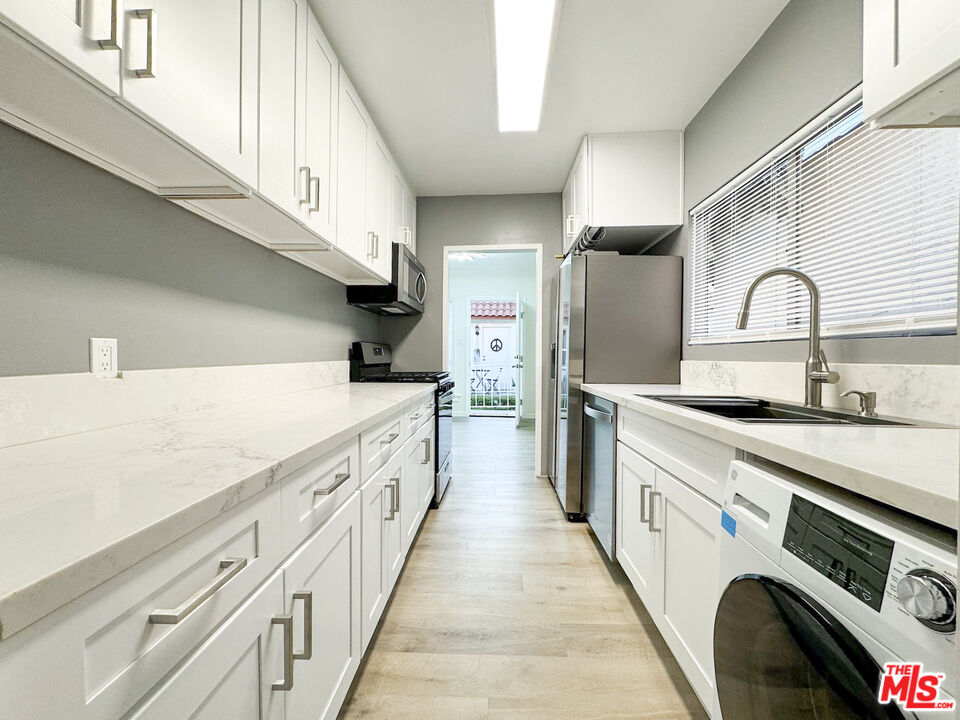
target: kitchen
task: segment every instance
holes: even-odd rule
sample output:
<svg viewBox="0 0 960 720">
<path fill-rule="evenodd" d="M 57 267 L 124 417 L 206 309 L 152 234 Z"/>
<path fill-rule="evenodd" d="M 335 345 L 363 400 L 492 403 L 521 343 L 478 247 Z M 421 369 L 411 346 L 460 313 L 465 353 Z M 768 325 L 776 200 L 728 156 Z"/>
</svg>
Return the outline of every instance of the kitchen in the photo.
<svg viewBox="0 0 960 720">
<path fill-rule="evenodd" d="M 474 718 L 655 717 L 674 718 L 943 717 L 956 692 L 955 606 L 960 400 L 956 322 L 960 134 L 960 8 L 955 1 L 758 0 L 750 3 L 428 2 L 309 0 L 0 0 L 0 549 L 0 716 L 48 718 Z M 524 350 L 534 367 L 534 423 L 515 427 L 512 418 L 452 418 L 445 263 L 450 251 L 538 246 L 537 339 Z M 908 697 L 886 664 L 921 664 L 934 693 Z"/>
</svg>

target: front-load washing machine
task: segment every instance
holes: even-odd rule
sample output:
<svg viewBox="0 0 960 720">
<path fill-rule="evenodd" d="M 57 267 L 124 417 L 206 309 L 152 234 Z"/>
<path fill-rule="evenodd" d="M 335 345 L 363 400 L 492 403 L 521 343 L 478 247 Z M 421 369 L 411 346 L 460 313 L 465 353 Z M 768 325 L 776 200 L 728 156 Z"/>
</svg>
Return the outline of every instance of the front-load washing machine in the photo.
<svg viewBox="0 0 960 720">
<path fill-rule="evenodd" d="M 942 674 L 937 703 L 950 702 L 957 686 L 955 648 L 957 565 L 955 534 L 769 463 L 736 461 L 731 463 L 723 503 L 720 563 L 720 598 L 714 622 L 714 654 L 716 681 L 714 720 L 897 720 L 908 718 L 952 718 L 954 714 L 940 710 L 910 710 L 898 702 L 878 702 L 885 663 L 922 663 L 922 673 Z"/>
</svg>

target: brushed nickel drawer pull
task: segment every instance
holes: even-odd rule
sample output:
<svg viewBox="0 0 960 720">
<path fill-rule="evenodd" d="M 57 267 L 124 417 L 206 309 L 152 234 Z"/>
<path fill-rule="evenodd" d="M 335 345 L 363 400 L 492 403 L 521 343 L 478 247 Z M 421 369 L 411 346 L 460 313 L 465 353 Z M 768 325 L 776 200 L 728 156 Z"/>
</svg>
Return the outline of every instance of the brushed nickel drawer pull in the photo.
<svg viewBox="0 0 960 720">
<path fill-rule="evenodd" d="M 314 496 L 326 496 L 332 494 L 351 478 L 351 474 L 348 472 L 344 473 L 335 473 L 335 483 L 327 488 L 314 490 Z"/>
<path fill-rule="evenodd" d="M 148 622 L 152 624 L 177 624 L 187 617 L 241 571 L 245 568 L 248 562 L 247 558 L 227 558 L 220 561 L 219 568 L 225 571 L 217 574 L 213 580 L 177 607 L 172 609 L 157 609 L 149 615 Z"/>
<path fill-rule="evenodd" d="M 313 614 L 312 591 L 299 591 L 292 594 L 294 602 L 301 599 L 304 603 L 303 651 L 300 653 L 293 653 L 293 660 L 310 660 L 312 657 L 312 640 Z"/>
<path fill-rule="evenodd" d="M 285 691 L 292 690 L 294 681 L 293 672 L 294 667 L 293 638 L 293 619 L 292 615 L 275 616 L 271 620 L 271 624 L 278 624 L 283 626 L 283 642 L 284 670 L 283 679 L 278 682 L 274 682 L 271 686 L 272 690 Z"/>
<path fill-rule="evenodd" d="M 420 440 L 424 447 L 424 456 L 422 460 L 421 459 L 421 464 L 429 464 L 431 457 L 431 439 L 428 437 Z"/>
<path fill-rule="evenodd" d="M 381 445 L 388 445 L 395 441 L 399 437 L 399 433 L 392 433 L 385 439 L 381 439 Z"/>
<path fill-rule="evenodd" d="M 389 489 L 391 494 L 390 506 L 387 511 L 389 515 L 383 519 L 390 521 L 395 520 L 396 512 L 394 509 L 396 493 L 396 489 L 391 480 L 382 484 L 385 489 Z"/>
</svg>

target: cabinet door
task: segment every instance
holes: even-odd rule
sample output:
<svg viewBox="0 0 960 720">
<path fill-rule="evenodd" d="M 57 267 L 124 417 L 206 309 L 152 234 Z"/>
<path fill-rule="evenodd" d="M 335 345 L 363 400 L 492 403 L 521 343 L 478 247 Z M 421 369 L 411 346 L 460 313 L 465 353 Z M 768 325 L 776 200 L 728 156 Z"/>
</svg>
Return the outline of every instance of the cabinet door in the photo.
<svg viewBox="0 0 960 720">
<path fill-rule="evenodd" d="M 942 76 L 960 66 L 960 0 L 865 0 L 864 5 L 864 62 L 863 99 L 865 120 L 871 120 L 894 109 L 897 105 Z M 935 119 L 939 113 L 924 117 L 922 104 L 912 111 L 917 117 L 896 117 L 898 124 L 925 123 Z M 943 99 L 931 98 L 931 110 Z M 958 104 L 954 98 L 953 108 Z"/>
<path fill-rule="evenodd" d="M 573 167 L 574 183 L 574 219 L 573 223 L 574 237 L 578 236 L 583 227 L 591 224 L 591 188 L 590 165 L 590 148 L 589 139 L 585 138 L 582 143 Z"/>
<path fill-rule="evenodd" d="M 124 0 L 125 20 L 122 100 L 166 131 L 251 187 L 257 184 L 258 140 L 258 70 L 259 0 Z"/>
<path fill-rule="evenodd" d="M 394 504 L 392 484 L 387 480 L 385 472 L 380 471 L 361 489 L 362 520 L 361 594 L 361 645 L 364 653 L 376 628 L 390 594 L 387 552 L 387 537 L 391 524 L 399 525 L 399 518 L 391 511 Z"/>
<path fill-rule="evenodd" d="M 617 543 L 617 559 L 649 613 L 655 617 L 661 610 L 658 593 L 659 533 L 651 532 L 650 521 L 653 502 L 657 497 L 651 495 L 657 491 L 656 469 L 651 463 L 619 441 L 617 447 Z"/>
<path fill-rule="evenodd" d="M 374 132 L 368 132 L 366 201 L 367 255 L 363 260 L 382 277 L 389 278 L 391 274 L 391 245 L 393 238 L 389 229 L 392 174 L 392 167 L 388 152 L 384 143 Z"/>
<path fill-rule="evenodd" d="M 421 506 L 423 515 L 427 512 L 433 499 L 435 491 L 435 456 L 436 452 L 435 443 L 435 424 L 433 418 L 427 421 L 428 432 L 425 438 L 426 442 L 425 456 L 420 469 L 420 484 Z"/>
<path fill-rule="evenodd" d="M 130 716 L 132 720 L 168 720 L 172 718 L 190 718 L 198 720 L 221 720 L 225 718 L 242 718 L 248 720 L 283 720 L 285 692 L 273 689 L 273 684 L 284 680 L 284 633 L 281 625 L 272 621 L 283 613 L 283 579 L 279 573 L 264 585 L 217 630 Z"/>
<path fill-rule="evenodd" d="M 416 197 L 404 183 L 403 188 L 403 214 L 402 225 L 407 237 L 407 242 L 412 252 L 416 252 Z"/>
<path fill-rule="evenodd" d="M 714 695 L 713 641 L 713 622 L 719 598 L 718 575 L 721 508 L 663 470 L 657 469 L 657 484 L 662 496 L 654 504 L 654 527 L 661 530 L 662 546 L 658 563 L 662 578 L 659 604 L 662 608 L 662 622 L 658 623 L 664 638 L 703 704 L 710 708 Z"/>
<path fill-rule="evenodd" d="M 294 661 L 294 686 L 286 695 L 286 716 L 288 720 L 335 720 L 357 669 L 362 652 L 361 647 L 360 573 L 361 569 L 361 498 L 357 493 L 284 564 L 285 612 L 294 618 L 294 657 L 305 656 Z"/>
<path fill-rule="evenodd" d="M 408 240 L 404 226 L 405 187 L 403 180 L 397 171 L 393 168 L 390 192 L 389 237 L 390 242 L 406 244 Z"/>
<path fill-rule="evenodd" d="M 406 480 L 406 472 L 404 460 L 405 452 L 397 452 L 384 467 L 383 477 L 384 482 L 392 484 L 394 489 L 388 493 L 393 501 L 393 511 L 389 514 L 393 517 L 385 526 L 385 535 L 384 542 L 386 562 L 384 568 L 386 575 L 385 585 L 388 589 L 387 594 L 391 592 L 403 567 L 406 555 L 403 542 L 402 513 L 403 487 Z"/>
<path fill-rule="evenodd" d="M 303 124 L 300 117 L 304 82 L 306 19 L 309 13 L 305 0 L 262 0 L 260 36 L 260 63 L 259 192 L 292 215 L 299 215 L 308 199 L 309 183 L 309 170 L 301 171 L 303 151 Z"/>
<path fill-rule="evenodd" d="M 120 91 L 120 61 L 119 40 L 121 16 L 120 0 L 0 0 L 0 19 L 111 95 L 117 96 Z"/>
<path fill-rule="evenodd" d="M 576 217 L 575 202 L 575 190 L 576 178 L 575 174 L 572 170 L 562 191 L 562 206 L 564 237 L 563 250 L 566 250 L 568 243 L 574 239 L 576 235 L 574 225 Z"/>
<path fill-rule="evenodd" d="M 424 425 L 407 443 L 404 447 L 404 476 L 400 492 L 401 504 L 400 514 L 403 537 L 403 550 L 405 554 L 409 551 L 420 525 L 420 521 L 422 517 L 421 470 L 426 452 L 426 434 Z"/>
<path fill-rule="evenodd" d="M 369 245 L 367 237 L 366 220 L 366 167 L 368 123 L 366 113 L 341 66 L 339 88 L 337 183 L 337 245 L 346 252 L 362 262 L 367 262 Z"/>
<path fill-rule="evenodd" d="M 337 123 L 339 76 L 339 63 L 312 12 L 307 12 L 307 29 L 304 116 L 304 164 L 310 177 L 309 200 L 305 207 L 307 225 L 323 238 L 332 243 L 336 241 L 337 181 Z"/>
</svg>

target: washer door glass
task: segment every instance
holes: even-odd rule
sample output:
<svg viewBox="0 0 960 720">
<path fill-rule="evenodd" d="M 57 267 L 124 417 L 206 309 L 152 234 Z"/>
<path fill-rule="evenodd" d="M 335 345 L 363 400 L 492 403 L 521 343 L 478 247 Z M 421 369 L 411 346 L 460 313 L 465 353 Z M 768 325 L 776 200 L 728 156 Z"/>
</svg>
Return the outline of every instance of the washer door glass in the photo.
<svg viewBox="0 0 960 720">
<path fill-rule="evenodd" d="M 904 720 L 904 715 L 894 703 L 882 705 L 876 702 L 882 670 L 855 637 L 810 596 L 791 585 L 775 579 L 756 575 L 744 575 L 733 581 L 722 595 L 717 612 L 714 634 L 714 653 L 717 687 L 723 720 Z"/>
</svg>

